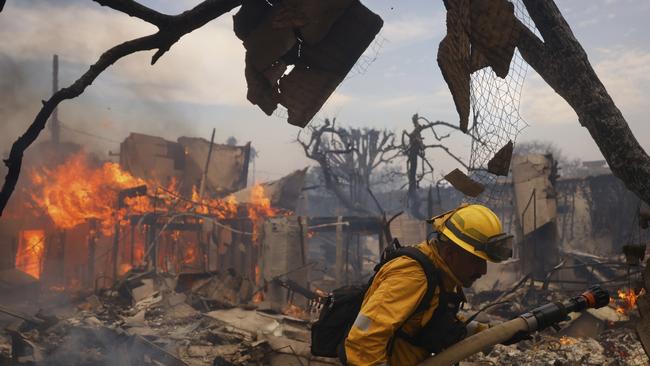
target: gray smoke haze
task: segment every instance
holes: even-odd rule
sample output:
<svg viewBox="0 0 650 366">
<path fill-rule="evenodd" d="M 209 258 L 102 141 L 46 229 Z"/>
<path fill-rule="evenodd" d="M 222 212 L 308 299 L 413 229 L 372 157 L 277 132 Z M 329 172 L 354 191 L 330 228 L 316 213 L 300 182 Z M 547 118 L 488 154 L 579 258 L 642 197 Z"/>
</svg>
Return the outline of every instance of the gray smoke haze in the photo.
<svg viewBox="0 0 650 366">
<path fill-rule="evenodd" d="M 275 178 L 311 163 L 292 141 L 298 131 L 279 118 L 269 118 L 246 101 L 242 44 L 232 33 L 231 16 L 225 16 L 184 37 L 153 67 L 149 66 L 151 52 L 130 56 L 115 65 L 98 79 L 81 98 L 64 103 L 60 111 L 61 120 L 67 124 L 91 128 L 92 132 L 119 142 L 130 130 L 174 139 L 180 135 L 196 135 L 208 138 L 212 127 L 217 127 L 218 142 L 234 135 L 241 142 L 252 141 L 261 154 L 256 166 Z M 372 126 L 397 131 L 410 128 L 410 117 L 416 112 L 431 119 L 456 122 L 458 118 L 449 91 L 435 62 L 435 47 L 444 34 L 444 6 L 439 2 L 374 0 L 365 3 L 384 18 L 385 43 L 377 59 L 364 74 L 346 80 L 327 103 L 319 118 L 336 117 L 342 123 L 356 127 Z M 61 57 L 61 85 L 69 85 L 108 48 L 118 43 L 154 32 L 155 28 L 141 21 L 86 0 L 17 0 L 8 2 L 0 16 L 0 52 L 9 55 L 16 64 L 28 66 L 27 74 L 36 97 L 27 104 L 30 109 L 49 94 L 51 54 L 56 53 Z M 596 71 L 628 121 L 643 146 L 650 147 L 650 124 L 646 123 L 647 90 L 650 86 L 650 49 L 647 43 L 649 2 L 645 0 L 626 0 L 626 7 L 612 0 L 557 0 L 558 4 L 587 53 Z M 592 160 L 603 158 L 586 130 L 580 126 L 573 111 L 539 76 L 530 70 L 522 93 L 520 113 L 530 126 L 519 137 L 518 141 L 551 140 L 570 157 Z M 176 13 L 197 4 L 201 0 L 148 0 L 142 2 L 165 12 Z M 90 137 L 76 136 L 105 155 L 107 149 L 116 149 L 118 144 Z M 4 119 L 0 137 L 0 153 L 7 150 L 7 140 L 19 132 Z M 452 149 L 467 157 L 471 144 L 461 136 L 447 141 Z M 439 173 L 444 173 L 458 167 L 449 157 L 432 155 Z M 32 119 L 39 107 L 35 108 L 18 119 L 14 123 L 22 127 Z"/>
<path fill-rule="evenodd" d="M 14 139 L 19 136 L 26 127 L 26 118 L 31 114 L 30 111 L 35 109 L 34 104 L 30 105 L 29 100 L 36 101 L 36 108 L 40 103 L 37 94 L 30 94 L 28 73 L 25 67 L 11 58 L 7 54 L 0 53 L 0 119 L 2 126 L 2 132 L 0 135 L 0 150 L 4 156 L 8 152 Z"/>
<path fill-rule="evenodd" d="M 0 27 L 0 122 L 0 153 L 5 157 L 16 138 L 25 131 L 40 109 L 42 100 L 50 97 L 52 85 L 52 53 L 60 54 L 59 87 L 65 87 L 74 82 L 108 48 L 135 37 L 152 33 L 152 27 L 142 22 L 135 21 L 127 16 L 85 1 L 71 0 L 52 2 L 29 0 L 7 4 Z M 183 76 L 174 76 L 178 68 L 170 52 L 171 61 L 161 60 L 161 67 L 149 66 L 151 53 L 129 56 L 107 70 L 78 98 L 63 102 L 59 109 L 59 119 L 63 124 L 61 141 L 75 142 L 105 158 L 109 150 L 118 151 L 120 143 L 131 131 L 161 136 L 173 140 L 182 135 L 205 135 L 207 131 L 200 131 L 177 103 L 179 93 L 192 100 L 183 89 Z M 50 139 L 49 127 L 41 133 L 37 142 Z M 48 13 L 47 21 L 42 17 Z"/>
</svg>

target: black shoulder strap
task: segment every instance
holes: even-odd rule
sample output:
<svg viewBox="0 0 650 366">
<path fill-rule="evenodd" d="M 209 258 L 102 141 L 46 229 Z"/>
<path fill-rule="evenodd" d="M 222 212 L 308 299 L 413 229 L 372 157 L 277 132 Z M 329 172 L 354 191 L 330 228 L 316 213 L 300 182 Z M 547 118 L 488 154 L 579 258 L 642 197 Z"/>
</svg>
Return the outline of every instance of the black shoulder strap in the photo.
<svg viewBox="0 0 650 366">
<path fill-rule="evenodd" d="M 417 261 L 423 270 L 427 280 L 427 290 L 423 298 L 418 305 L 415 311 L 415 313 L 426 310 L 430 304 L 439 281 L 438 272 L 432 261 L 421 251 L 415 247 L 401 247 L 395 251 L 395 257 L 406 256 Z"/>
<path fill-rule="evenodd" d="M 406 256 L 418 262 L 418 263 L 423 270 L 427 281 L 427 289 L 424 296 L 416 308 L 402 324 L 401 323 L 394 333 L 398 337 L 404 338 L 408 340 L 410 337 L 402 329 L 405 323 L 416 314 L 426 310 L 430 305 L 437 286 L 440 281 L 440 276 L 438 271 L 431 260 L 421 251 L 415 247 L 401 247 L 393 252 L 391 257 L 394 259 L 400 256 Z M 392 337 L 387 346 L 389 357 L 392 353 L 393 347 L 396 337 Z"/>
</svg>

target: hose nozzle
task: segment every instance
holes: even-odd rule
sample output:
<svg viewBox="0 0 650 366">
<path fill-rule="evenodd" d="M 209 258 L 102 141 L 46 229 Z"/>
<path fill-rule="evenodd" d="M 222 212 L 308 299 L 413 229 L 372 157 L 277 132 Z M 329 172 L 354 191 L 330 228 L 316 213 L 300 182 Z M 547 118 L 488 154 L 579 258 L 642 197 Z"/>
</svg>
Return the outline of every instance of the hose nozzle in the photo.
<svg viewBox="0 0 650 366">
<path fill-rule="evenodd" d="M 610 296 L 608 292 L 599 286 L 593 286 L 581 295 L 583 297 L 587 300 L 587 308 L 600 308 L 605 306 L 609 304 L 610 300 Z"/>
<path fill-rule="evenodd" d="M 592 286 L 586 291 L 580 295 L 570 299 L 566 302 L 564 304 L 568 312 L 577 312 L 585 310 L 591 308 L 600 308 L 607 305 L 609 302 L 610 297 L 608 292 L 599 286 Z"/>
</svg>

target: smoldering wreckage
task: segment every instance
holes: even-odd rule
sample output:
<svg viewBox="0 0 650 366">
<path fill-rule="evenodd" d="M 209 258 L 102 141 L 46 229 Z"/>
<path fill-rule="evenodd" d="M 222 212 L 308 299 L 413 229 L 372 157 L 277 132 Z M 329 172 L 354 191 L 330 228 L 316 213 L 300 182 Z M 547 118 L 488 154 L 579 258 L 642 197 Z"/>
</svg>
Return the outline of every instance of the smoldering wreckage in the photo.
<svg viewBox="0 0 650 366">
<path fill-rule="evenodd" d="M 16 204 L 0 229 L 13 244 L 3 257 L 15 259 L 0 274 L 2 332 L 0 362 L 12 365 L 337 365 L 337 359 L 312 356 L 310 326 L 317 318 L 329 291 L 342 285 L 364 282 L 375 264 L 357 253 L 377 257 L 386 243 L 384 221 L 378 217 L 340 216 L 305 216 L 304 212 L 323 212 L 318 195 L 303 192 L 306 171 L 298 171 L 280 180 L 245 188 L 250 146 L 214 145 L 207 175 L 195 166 L 207 159 L 210 143 L 203 139 L 180 138 L 176 143 L 151 136 L 132 134 L 121 144 L 120 163 L 93 163 L 83 151 L 68 152 L 56 170 L 33 170 L 25 197 L 32 205 Z M 462 364 L 486 364 L 641 365 L 649 362 L 636 331 L 644 326 L 637 309 L 644 296 L 645 248 L 629 245 L 624 254 L 614 255 L 619 233 L 612 227 L 602 228 L 583 203 L 614 209 L 599 193 L 603 189 L 626 196 L 630 201 L 622 212 L 611 212 L 612 216 L 634 213 L 639 201 L 604 169 L 579 178 L 550 182 L 551 157 L 533 155 L 514 159 L 513 177 L 524 172 L 533 178 L 520 183 L 514 178 L 503 195 L 516 202 L 531 191 L 520 186 L 535 183 L 535 189 L 555 194 L 536 198 L 537 221 L 526 230 L 518 258 L 490 269 L 489 274 L 467 293 L 468 301 L 460 315 L 468 317 L 489 305 L 476 319 L 486 323 L 500 324 L 544 303 L 562 302 L 590 284 L 599 284 L 613 293 L 605 307 L 570 314 L 560 330 L 545 330 L 513 346 L 498 345 L 468 358 Z M 390 223 L 391 233 L 404 242 L 415 242 L 429 231 L 427 223 L 402 215 Z M 188 194 L 174 178 L 168 187 L 156 186 L 154 174 L 197 179 L 206 192 L 231 192 L 219 199 L 201 198 L 196 185 L 187 185 Z M 451 186 L 442 192 L 441 208 L 454 206 L 462 196 Z M 596 237 L 604 238 L 600 257 L 580 250 Z M 500 214 L 514 222 L 528 207 L 516 204 Z M 526 255 L 543 245 L 547 253 L 543 262 Z M 62 146 L 47 142 L 38 146 L 45 151 L 61 151 Z M 560 210 L 564 196 L 572 196 L 573 205 Z M 69 189 L 72 182 L 88 185 L 81 190 Z M 91 194 L 96 200 L 81 200 L 79 194 Z M 153 164 L 157 170 L 144 169 Z"/>
<path fill-rule="evenodd" d="M 25 161 L 27 173 L 0 221 L 2 260 L 0 264 L 0 365 L 338 365 L 338 359 L 313 356 L 311 329 L 335 287 L 366 283 L 382 251 L 396 238 L 409 245 L 425 240 L 432 227 L 407 213 L 392 218 L 343 214 L 322 191 L 306 186 L 306 168 L 276 181 L 248 186 L 249 166 L 253 157 L 251 145 L 222 145 L 200 138 L 182 137 L 175 141 L 134 133 L 121 143 L 118 162 L 101 161 L 76 144 L 62 142 L 53 120 L 53 139 L 36 145 Z M 647 365 L 650 336 L 648 291 L 650 278 L 645 261 L 649 209 L 601 162 L 585 163 L 574 177 L 560 177 L 552 155 L 514 155 L 511 141 L 495 149 L 486 170 L 504 178 L 487 184 L 458 170 L 446 175 L 450 186 L 438 187 L 437 200 L 427 199 L 429 213 L 443 212 L 487 191 L 499 193 L 490 203 L 516 241 L 512 260 L 488 268 L 488 274 L 469 289 L 460 316 L 496 326 L 534 318 L 537 332 L 514 345 L 490 344 L 444 364 L 481 365 Z M 300 2 L 286 0 L 273 8 L 247 0 L 235 17 L 235 33 L 245 43 L 248 99 L 270 115 L 280 105 L 287 107 L 289 123 L 305 126 L 354 66 L 382 27 L 382 20 L 358 1 Z M 438 60 L 461 118 L 461 129 L 467 132 L 470 107 L 469 76 L 488 65 L 500 77 L 507 76 L 518 30 L 510 2 L 448 2 L 448 34 L 440 46 Z M 377 194 L 377 204 L 398 211 L 401 207 L 387 194 Z M 576 297 L 593 284 L 601 287 Z M 471 33 L 464 22 L 472 18 Z M 296 66 L 285 75 L 288 64 Z"/>
</svg>

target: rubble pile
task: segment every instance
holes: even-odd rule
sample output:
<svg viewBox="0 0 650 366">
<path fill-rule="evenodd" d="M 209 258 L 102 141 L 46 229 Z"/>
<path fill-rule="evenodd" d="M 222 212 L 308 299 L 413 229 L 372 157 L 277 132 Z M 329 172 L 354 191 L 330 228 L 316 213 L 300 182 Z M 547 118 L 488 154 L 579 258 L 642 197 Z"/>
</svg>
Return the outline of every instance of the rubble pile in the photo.
<svg viewBox="0 0 650 366">
<path fill-rule="evenodd" d="M 71 309 L 68 302 L 65 310 L 52 306 L 31 316 L 4 307 L 0 310 L 16 319 L 0 333 L 0 365 L 74 365 L 113 365 L 200 366 L 267 365 L 271 366 L 340 365 L 336 360 L 315 357 L 310 354 L 310 323 L 317 315 L 292 303 L 281 313 L 270 310 L 269 305 L 256 296 L 256 285 L 231 270 L 223 272 L 184 273 L 176 276 L 145 271 L 139 272 L 137 267 L 112 288 L 78 298 Z M 467 366 L 478 365 L 646 365 L 650 363 L 633 328 L 639 317 L 635 307 L 625 307 L 621 302 L 633 293 L 620 291 L 624 296 L 605 307 L 572 314 L 557 332 L 550 329 L 534 334 L 533 338 L 510 346 L 497 345 L 460 363 Z M 514 317 L 541 304 L 560 300 L 566 296 L 558 288 L 541 286 L 533 281 L 522 280 L 509 291 L 488 291 L 471 294 L 469 304 L 461 314 L 466 318 L 483 309 L 475 319 L 485 323 L 496 324 Z"/>
<path fill-rule="evenodd" d="M 525 340 L 514 345 L 507 346 L 498 344 L 489 350 L 473 356 L 461 364 L 466 366 L 475 365 L 639 365 L 648 365 L 650 362 L 634 329 L 634 325 L 639 321 L 640 316 L 636 307 L 628 298 L 632 291 L 609 291 L 612 296 L 609 305 L 598 309 L 589 309 L 580 313 L 571 313 L 566 321 L 561 323 L 557 330 L 550 329 L 534 334 L 532 340 Z M 511 319 L 545 303 L 562 301 L 574 293 L 551 284 L 530 280 L 527 276 L 507 291 L 486 291 L 473 294 L 462 315 L 467 318 L 483 309 L 475 319 L 485 323 L 496 324 Z"/>
<path fill-rule="evenodd" d="M 544 334 L 536 335 L 533 340 L 520 342 L 516 345 L 505 346 L 497 344 L 491 351 L 475 355 L 460 365 L 555 365 L 559 366 L 598 365 L 647 365 L 649 360 L 633 330 L 629 328 L 619 328 L 603 332 L 597 339 L 587 337 L 583 338 L 561 337 L 550 334 Z"/>
<path fill-rule="evenodd" d="M 253 305 L 242 305 L 239 301 L 240 293 L 249 296 L 250 288 L 233 273 L 182 275 L 176 277 L 146 274 L 133 274 L 115 288 L 86 298 L 71 314 L 60 318 L 43 315 L 15 323 L 5 329 L 5 337 L 0 336 L 0 365 L 135 365 L 195 366 L 268 365 L 337 365 L 336 361 L 316 358 L 310 355 L 308 321 L 261 309 Z M 218 298 L 218 291 L 224 297 Z"/>
</svg>

